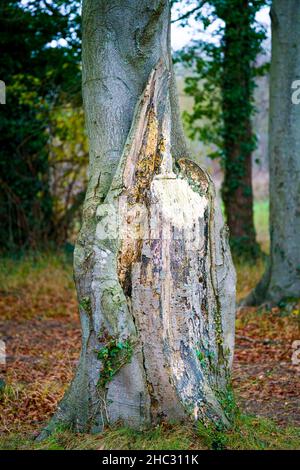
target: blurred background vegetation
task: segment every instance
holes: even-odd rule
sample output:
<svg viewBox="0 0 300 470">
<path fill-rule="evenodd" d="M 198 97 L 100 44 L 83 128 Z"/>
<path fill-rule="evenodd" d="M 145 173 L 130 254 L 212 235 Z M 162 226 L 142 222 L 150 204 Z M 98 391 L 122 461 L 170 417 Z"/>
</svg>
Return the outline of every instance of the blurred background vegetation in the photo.
<svg viewBox="0 0 300 470">
<path fill-rule="evenodd" d="M 0 251 L 17 257 L 25 251 L 61 247 L 72 250 L 80 225 L 81 208 L 87 183 L 88 151 L 81 97 L 80 30 L 80 0 L 37 0 L 10 0 L 0 4 L 1 29 L 0 36 L 1 58 L 0 77 L 6 84 L 6 106 L 1 106 L 0 137 Z M 222 9 L 222 1 L 213 0 L 201 9 L 201 2 L 187 1 L 173 1 L 173 21 L 172 28 L 175 64 L 181 108 L 188 140 L 195 160 L 209 169 L 222 196 L 225 216 L 236 211 L 241 218 L 244 210 L 246 221 L 243 233 L 235 237 L 234 221 L 229 223 L 232 235 L 232 246 L 235 253 L 252 261 L 259 255 L 256 239 L 264 251 L 268 251 L 268 195 L 267 140 L 269 38 L 268 25 L 257 21 L 257 13 L 268 8 L 268 1 L 250 2 L 246 17 L 243 9 L 227 18 Z M 243 43 L 239 33 L 231 39 L 232 63 L 226 66 L 226 36 L 229 24 L 242 19 L 248 22 L 248 34 Z M 242 46 L 249 48 L 250 43 L 252 49 L 245 58 L 245 68 L 236 72 L 236 60 Z M 242 122 L 236 135 L 231 134 L 241 119 L 248 119 L 253 129 L 248 140 L 243 142 L 246 124 Z M 253 176 L 252 185 L 244 181 L 247 176 L 243 169 L 250 154 Z M 242 141 L 238 159 L 232 162 L 231 141 Z M 230 120 L 226 117 L 221 98 L 225 87 L 230 108 Z M 180 36 L 193 38 L 181 47 Z M 228 78 L 228 67 L 232 71 L 231 78 L 224 85 L 224 73 Z M 244 93 L 244 79 L 249 81 L 248 93 Z M 233 11 L 236 0 L 227 0 Z M 256 230 L 251 226 L 253 210 Z M 231 120 L 236 116 L 230 129 L 226 123 Z"/>
<path fill-rule="evenodd" d="M 28 249 L 44 248 L 52 243 L 62 244 L 72 239 L 75 227 L 78 231 L 79 209 L 83 200 L 86 183 L 87 147 L 84 129 L 81 93 L 80 46 L 80 18 L 78 1 L 13 1 L 1 2 L 0 8 L 1 26 L 0 41 L 1 53 L 0 76 L 6 85 L 6 105 L 1 107 L 0 136 L 0 216 L 1 220 L 0 243 L 2 251 L 18 253 Z"/>
</svg>

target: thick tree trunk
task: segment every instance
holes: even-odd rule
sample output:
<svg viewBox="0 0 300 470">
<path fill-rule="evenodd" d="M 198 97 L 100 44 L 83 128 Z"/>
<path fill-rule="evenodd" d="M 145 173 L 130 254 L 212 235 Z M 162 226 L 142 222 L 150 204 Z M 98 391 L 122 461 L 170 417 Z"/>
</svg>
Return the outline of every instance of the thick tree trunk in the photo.
<svg viewBox="0 0 300 470">
<path fill-rule="evenodd" d="M 275 304 L 285 298 L 300 297 L 300 212 L 299 207 L 300 191 L 300 106 L 292 103 L 292 81 L 300 79 L 300 2 L 296 0 L 274 0 L 271 8 L 272 30 L 272 53 L 270 77 L 270 108 L 269 141 L 270 191 L 270 260 L 268 268 L 263 278 L 256 288 L 244 302 L 244 304 L 260 304 L 264 303 Z"/>
<path fill-rule="evenodd" d="M 178 117 L 169 46 L 169 4 L 167 0 L 117 1 L 85 0 L 83 7 L 83 90 L 90 145 L 90 178 L 84 207 L 83 224 L 75 252 L 75 274 L 79 300 L 83 335 L 81 356 L 76 375 L 55 416 L 43 435 L 60 423 L 74 426 L 78 430 L 101 431 L 106 424 L 120 421 L 128 425 L 139 428 L 165 420 L 183 420 L 189 418 L 229 423 L 229 417 L 225 405 L 233 351 L 235 303 L 235 275 L 228 246 L 227 235 L 215 197 L 213 185 L 208 175 L 191 161 L 179 158 L 176 168 L 169 149 L 177 156 L 186 150 Z"/>
</svg>

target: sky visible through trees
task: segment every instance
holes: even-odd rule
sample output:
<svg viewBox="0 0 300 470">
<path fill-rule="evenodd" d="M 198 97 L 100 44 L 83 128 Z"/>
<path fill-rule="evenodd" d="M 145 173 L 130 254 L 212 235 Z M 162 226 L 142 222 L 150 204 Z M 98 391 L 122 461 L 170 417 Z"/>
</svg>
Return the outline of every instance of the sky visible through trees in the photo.
<svg viewBox="0 0 300 470">
<path fill-rule="evenodd" d="M 179 22 L 174 22 L 175 19 L 193 9 L 193 4 L 183 7 L 179 5 L 177 9 L 175 7 L 172 15 L 171 34 L 171 41 L 173 50 L 176 51 L 182 48 L 188 44 L 191 40 L 203 38 L 204 39 L 213 40 L 213 32 L 217 29 L 218 25 L 214 23 L 213 27 L 208 29 L 205 33 L 199 31 L 197 22 L 191 18 L 186 27 L 182 27 Z M 267 27 L 268 37 L 270 37 L 271 32 L 270 17 L 269 15 L 270 11 L 270 7 L 266 6 L 259 11 L 256 16 L 257 20 L 258 21 L 263 24 Z"/>
</svg>

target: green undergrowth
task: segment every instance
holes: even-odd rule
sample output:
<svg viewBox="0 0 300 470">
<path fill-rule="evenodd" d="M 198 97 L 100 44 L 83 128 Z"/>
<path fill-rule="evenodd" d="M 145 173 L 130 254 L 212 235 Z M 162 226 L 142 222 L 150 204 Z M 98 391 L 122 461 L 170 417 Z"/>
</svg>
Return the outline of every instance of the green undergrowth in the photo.
<svg viewBox="0 0 300 470">
<path fill-rule="evenodd" d="M 191 449 L 204 450 L 293 450 L 300 449 L 300 428 L 295 426 L 283 427 L 268 419 L 243 415 L 238 415 L 234 425 L 231 430 L 227 431 L 213 427 L 206 427 L 201 424 L 189 427 L 185 425 L 161 425 L 146 431 L 135 431 L 129 428 L 117 427 L 106 429 L 104 433 L 98 435 L 82 434 L 75 434 L 67 430 L 58 430 L 47 439 L 40 443 L 36 442 L 33 436 L 16 434 L 4 434 L 0 439 L 0 450 L 21 450 L 25 449 L 42 450 L 84 450 L 88 449 L 93 450 L 183 450 Z"/>
<path fill-rule="evenodd" d="M 30 252 L 15 257 L 11 256 L 0 256 L 0 281 L 1 291 L 8 292 L 23 288 L 40 280 L 41 277 L 45 277 L 45 273 L 49 273 L 49 276 L 55 274 L 57 283 L 57 276 L 63 280 L 67 277 L 70 281 L 70 285 L 73 289 L 72 256 L 73 255 L 61 250 L 60 251 Z"/>
</svg>

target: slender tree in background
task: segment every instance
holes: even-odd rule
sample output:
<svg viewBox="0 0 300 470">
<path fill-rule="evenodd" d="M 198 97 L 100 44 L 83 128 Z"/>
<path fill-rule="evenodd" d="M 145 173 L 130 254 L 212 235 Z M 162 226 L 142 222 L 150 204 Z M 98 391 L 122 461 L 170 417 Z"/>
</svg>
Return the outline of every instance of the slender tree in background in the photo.
<svg viewBox="0 0 300 470">
<path fill-rule="evenodd" d="M 255 14 L 267 1 L 231 0 L 213 0 L 206 2 L 199 2 L 198 8 L 191 10 L 200 24 L 206 28 L 220 18 L 224 22 L 215 33 L 221 39 L 214 41 L 192 41 L 192 45 L 187 47 L 180 56 L 193 70 L 193 76 L 187 78 L 185 91 L 194 98 L 194 106 L 191 113 L 184 113 L 189 127 L 190 136 L 215 147 L 209 155 L 212 158 L 220 158 L 224 173 L 222 192 L 227 223 L 230 230 L 230 239 L 233 252 L 236 256 L 254 260 L 260 252 L 259 246 L 256 240 L 253 211 L 252 170 L 252 154 L 256 147 L 256 137 L 253 132 L 251 119 L 254 111 L 254 100 L 255 78 L 261 69 L 255 68 L 255 60 L 262 47 L 262 42 L 265 37 L 265 32 L 255 21 Z M 184 15 L 181 21 L 185 21 L 188 16 Z M 204 4 L 207 8 L 203 9 Z"/>
<path fill-rule="evenodd" d="M 300 212 L 299 208 L 300 194 L 300 105 L 293 103 L 292 96 L 293 91 L 292 86 L 293 82 L 300 79 L 300 2 L 296 0 L 273 0 L 271 11 L 272 31 L 272 53 L 270 77 L 270 104 L 269 139 L 270 195 L 270 261 L 267 269 L 261 281 L 244 302 L 249 305 L 266 303 L 275 304 L 285 299 L 299 298 L 300 294 Z"/>
<path fill-rule="evenodd" d="M 77 430 L 101 431 L 106 423 L 120 422 L 139 428 L 162 421 L 192 419 L 229 424 L 230 412 L 226 405 L 231 398 L 229 386 L 234 334 L 235 294 L 235 276 L 221 214 L 217 206 L 212 182 L 206 173 L 191 161 L 182 158 L 187 152 L 179 116 L 177 98 L 170 54 L 170 6 L 168 0 L 117 0 L 110 2 L 103 0 L 84 0 L 83 8 L 83 93 L 90 148 L 89 182 L 83 212 L 83 224 L 75 251 L 75 274 L 82 325 L 82 350 L 76 375 L 56 414 L 41 437 L 46 435 L 59 423 L 72 426 Z M 113 219 L 118 220 L 123 236 L 114 230 Z"/>
<path fill-rule="evenodd" d="M 256 140 L 253 132 L 251 120 L 253 112 L 253 94 L 255 85 L 253 64 L 260 49 L 261 36 L 257 33 L 253 25 L 255 21 L 255 15 L 257 8 L 252 6 L 248 0 L 231 0 L 223 7 L 224 2 L 217 2 L 216 11 L 219 17 L 223 19 L 225 23 L 224 35 L 222 41 L 222 47 L 224 52 L 221 82 L 223 129 L 224 177 L 222 188 L 222 196 L 224 203 L 227 223 L 229 227 L 232 247 L 236 255 L 256 258 L 259 252 L 254 224 L 252 180 L 252 154 L 256 146 Z"/>
</svg>

